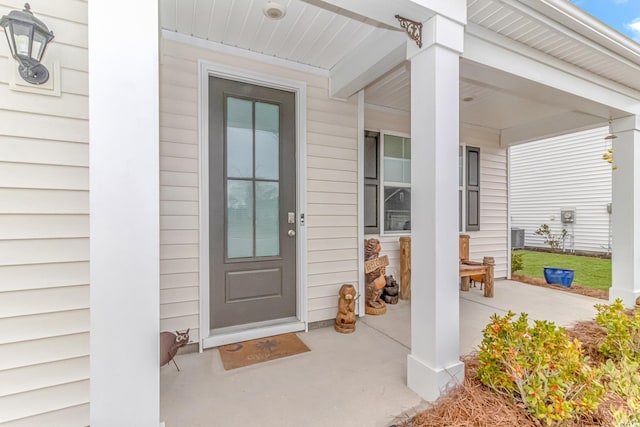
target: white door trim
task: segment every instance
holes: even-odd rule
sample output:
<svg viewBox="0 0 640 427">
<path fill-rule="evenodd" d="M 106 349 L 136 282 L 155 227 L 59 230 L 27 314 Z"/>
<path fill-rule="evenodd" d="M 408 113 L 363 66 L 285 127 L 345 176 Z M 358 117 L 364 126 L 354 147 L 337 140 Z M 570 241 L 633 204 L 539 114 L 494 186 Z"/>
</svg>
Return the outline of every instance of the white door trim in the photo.
<svg viewBox="0 0 640 427">
<path fill-rule="evenodd" d="M 252 71 L 219 63 L 199 60 L 199 115 L 198 119 L 199 131 L 199 155 L 200 203 L 199 216 L 200 234 L 199 238 L 200 250 L 199 276 L 200 280 L 200 352 L 205 348 L 292 331 L 307 330 L 307 291 L 306 287 L 307 243 L 306 210 L 306 101 L 307 86 L 305 82 Z M 213 76 L 286 91 L 295 92 L 296 126 L 297 217 L 296 252 L 296 281 L 297 303 L 295 319 L 285 319 L 275 325 L 249 325 L 243 330 L 236 330 L 221 334 L 212 334 L 209 321 L 210 317 L 209 296 L 210 292 L 209 261 L 209 183 L 208 147 L 209 76 Z"/>
</svg>

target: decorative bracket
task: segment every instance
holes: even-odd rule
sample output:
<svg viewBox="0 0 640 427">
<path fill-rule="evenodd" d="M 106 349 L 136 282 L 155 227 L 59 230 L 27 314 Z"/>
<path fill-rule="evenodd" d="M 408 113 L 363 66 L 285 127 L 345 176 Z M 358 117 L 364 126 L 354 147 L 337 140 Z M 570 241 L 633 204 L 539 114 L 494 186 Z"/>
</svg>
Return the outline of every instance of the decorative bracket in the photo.
<svg viewBox="0 0 640 427">
<path fill-rule="evenodd" d="M 400 16 L 401 15 L 395 15 L 395 17 L 400 23 L 401 28 L 405 30 L 408 35 L 410 39 L 414 40 L 419 48 L 423 47 L 422 46 L 422 30 L 423 24 Z"/>
</svg>

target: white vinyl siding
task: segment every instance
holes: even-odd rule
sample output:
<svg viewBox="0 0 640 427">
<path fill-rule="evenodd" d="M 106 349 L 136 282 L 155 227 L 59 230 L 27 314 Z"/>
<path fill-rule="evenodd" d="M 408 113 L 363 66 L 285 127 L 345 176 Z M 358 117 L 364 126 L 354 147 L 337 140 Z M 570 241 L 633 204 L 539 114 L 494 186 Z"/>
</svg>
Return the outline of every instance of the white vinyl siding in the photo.
<svg viewBox="0 0 640 427">
<path fill-rule="evenodd" d="M 10 89 L 9 64 L 13 64 L 4 35 L 0 35 L 0 201 L 0 331 L 0 424 L 8 426 L 64 425 L 69 426 L 89 425 L 89 168 L 87 14 L 87 2 L 73 0 L 60 0 L 35 4 L 32 12 L 53 30 L 56 37 L 45 53 L 45 63 L 56 61 L 60 63 L 61 95 L 52 96 Z M 23 3 L 0 1 L 0 16 L 22 7 Z M 51 78 L 56 78 L 54 69 L 50 68 Z"/>
<path fill-rule="evenodd" d="M 194 343 L 199 339 L 199 237 L 198 112 L 198 69 L 197 60 L 201 59 L 307 82 L 307 197 L 306 224 L 308 236 L 307 274 L 308 318 L 310 322 L 334 318 L 337 309 L 338 291 L 343 283 L 358 284 L 357 199 L 357 107 L 355 99 L 345 102 L 328 98 L 328 78 L 220 53 L 163 39 L 161 55 L 161 161 L 161 330 L 191 329 L 190 336 Z"/>
<path fill-rule="evenodd" d="M 525 246 L 547 247 L 542 237 L 534 234 L 535 230 L 544 223 L 548 224 L 554 233 L 560 233 L 562 226 L 560 215 L 562 208 L 576 208 L 575 223 L 566 225 L 567 231 L 574 236 L 566 240 L 566 248 L 570 249 L 601 252 L 607 252 L 609 244 L 609 235 L 610 217 L 605 206 L 611 202 L 611 188 L 612 172 L 611 165 L 602 159 L 606 146 L 604 139 L 608 132 L 608 127 L 603 127 L 511 147 L 511 207 L 512 227 L 519 227 L 525 229 Z"/>
<path fill-rule="evenodd" d="M 466 232 L 470 237 L 470 259 L 481 262 L 484 256 L 494 257 L 495 263 L 494 276 L 498 278 L 506 277 L 507 273 L 508 243 L 508 205 L 507 190 L 508 186 L 507 167 L 507 150 L 485 141 L 472 140 L 467 144 L 480 148 L 480 230 Z"/>
</svg>

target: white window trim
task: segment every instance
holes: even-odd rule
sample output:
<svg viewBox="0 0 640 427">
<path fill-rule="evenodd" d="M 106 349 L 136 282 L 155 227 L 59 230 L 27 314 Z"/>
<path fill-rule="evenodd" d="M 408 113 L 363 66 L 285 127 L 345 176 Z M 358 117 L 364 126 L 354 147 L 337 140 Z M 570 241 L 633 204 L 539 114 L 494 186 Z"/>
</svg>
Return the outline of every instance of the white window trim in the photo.
<svg viewBox="0 0 640 427">
<path fill-rule="evenodd" d="M 378 154 L 380 173 L 379 196 L 379 218 L 378 218 L 380 227 L 379 232 L 380 236 L 411 236 L 411 230 L 405 231 L 386 231 L 384 221 L 384 193 L 385 185 L 388 184 L 391 186 L 407 188 L 412 189 L 412 183 L 404 183 L 389 181 L 390 182 L 385 181 L 384 160 L 384 141 L 386 135 L 394 136 L 411 139 L 411 135 L 407 133 L 385 130 L 380 130 L 380 140 L 378 146 Z M 413 169 L 413 155 L 411 161 L 411 166 Z M 410 211 L 412 215 L 413 207 Z"/>
<path fill-rule="evenodd" d="M 459 191 L 462 191 L 462 197 L 459 197 L 461 201 L 459 222 L 461 223 L 460 233 L 466 233 L 466 170 L 467 164 L 466 157 L 466 150 L 467 144 L 461 142 L 459 145 L 459 154 L 462 158 L 462 183 L 459 187 Z"/>
</svg>

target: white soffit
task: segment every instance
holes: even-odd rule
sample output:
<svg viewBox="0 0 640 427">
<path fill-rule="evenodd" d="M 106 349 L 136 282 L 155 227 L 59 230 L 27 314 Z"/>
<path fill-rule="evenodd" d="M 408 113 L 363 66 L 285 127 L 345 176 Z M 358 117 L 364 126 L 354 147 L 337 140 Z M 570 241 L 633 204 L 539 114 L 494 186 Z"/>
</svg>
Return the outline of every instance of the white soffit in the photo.
<svg viewBox="0 0 640 427">
<path fill-rule="evenodd" d="M 640 90 L 640 56 L 630 51 L 624 56 L 618 54 L 591 38 L 587 37 L 572 30 L 517 0 L 468 0 L 468 21 L 503 36 L 585 70 L 633 89 Z"/>
<path fill-rule="evenodd" d="M 274 20 L 266 17 L 263 13 L 263 7 L 268 0 L 160 0 L 160 12 L 161 28 L 210 41 L 329 70 L 342 59 L 367 39 L 388 31 L 388 28 L 379 23 L 345 11 L 325 3 L 320 6 L 298 0 L 282 0 L 278 2 L 286 6 L 287 10 L 284 19 Z"/>
</svg>

